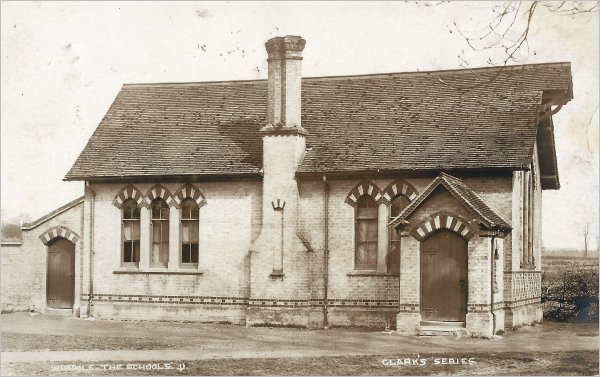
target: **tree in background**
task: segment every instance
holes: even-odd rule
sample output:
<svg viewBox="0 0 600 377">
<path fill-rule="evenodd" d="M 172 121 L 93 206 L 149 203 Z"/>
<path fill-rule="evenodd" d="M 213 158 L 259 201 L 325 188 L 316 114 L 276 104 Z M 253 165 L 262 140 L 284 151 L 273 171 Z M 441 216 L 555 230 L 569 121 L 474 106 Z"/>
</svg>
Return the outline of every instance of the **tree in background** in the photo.
<svg viewBox="0 0 600 377">
<path fill-rule="evenodd" d="M 531 53 L 529 44 L 530 30 L 540 12 L 547 12 L 571 18 L 584 14 L 595 13 L 599 11 L 599 1 L 562 1 L 558 2 L 542 1 L 505 1 L 500 3 L 490 3 L 492 15 L 484 27 L 477 30 L 467 31 L 455 21 L 450 29 L 450 33 L 457 32 L 466 42 L 473 51 L 488 51 L 490 55 L 487 60 L 488 64 L 496 66 L 504 66 L 510 63 L 518 63 L 518 57 L 522 50 L 526 49 L 525 55 Z M 469 68 L 469 63 L 466 58 L 464 50 L 457 56 L 461 61 L 460 65 L 465 68 Z M 502 57 L 493 59 L 492 55 Z M 537 54 L 534 49 L 533 54 Z"/>
</svg>

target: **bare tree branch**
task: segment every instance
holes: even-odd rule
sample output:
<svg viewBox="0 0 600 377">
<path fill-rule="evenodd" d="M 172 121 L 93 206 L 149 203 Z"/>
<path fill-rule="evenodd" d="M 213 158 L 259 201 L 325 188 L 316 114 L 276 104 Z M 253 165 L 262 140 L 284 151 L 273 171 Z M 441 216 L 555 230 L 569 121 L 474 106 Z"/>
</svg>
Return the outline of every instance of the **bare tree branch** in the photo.
<svg viewBox="0 0 600 377">
<path fill-rule="evenodd" d="M 491 9 L 493 15 L 484 28 L 474 32 L 468 32 L 455 21 L 453 23 L 454 28 L 462 39 L 463 38 L 472 51 L 486 51 L 499 50 L 503 52 L 503 57 L 500 61 L 496 61 L 488 56 L 487 63 L 492 66 L 503 67 L 512 62 L 518 62 L 518 54 L 525 50 L 529 54 L 529 42 L 530 32 L 535 21 L 539 5 L 547 12 L 563 16 L 574 16 L 582 14 L 599 12 L 599 1 L 574 1 L 546 2 L 537 0 L 532 2 L 512 1 L 506 1 L 499 5 L 493 5 Z M 454 89 L 469 90 L 494 81 L 499 73 L 487 81 L 468 86 Z M 469 63 L 463 52 L 458 55 L 461 67 L 468 69 Z M 439 78 L 440 83 L 450 84 Z"/>
</svg>

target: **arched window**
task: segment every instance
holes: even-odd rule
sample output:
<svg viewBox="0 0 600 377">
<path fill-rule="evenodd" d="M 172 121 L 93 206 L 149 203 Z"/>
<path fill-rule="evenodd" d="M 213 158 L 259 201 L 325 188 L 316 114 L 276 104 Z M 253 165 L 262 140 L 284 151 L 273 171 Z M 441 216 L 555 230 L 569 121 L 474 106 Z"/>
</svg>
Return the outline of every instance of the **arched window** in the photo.
<svg viewBox="0 0 600 377">
<path fill-rule="evenodd" d="M 355 251 L 355 269 L 377 269 L 377 253 L 378 231 L 378 203 L 368 195 L 364 195 L 357 201 L 355 221 L 355 240 L 356 244 Z"/>
<path fill-rule="evenodd" d="M 122 240 L 123 244 L 122 261 L 123 265 L 138 267 L 140 259 L 140 208 L 134 200 L 129 199 L 122 205 Z"/>
<path fill-rule="evenodd" d="M 199 207 L 195 200 L 188 198 L 183 201 L 181 207 L 181 264 L 198 264 L 199 236 Z"/>
<path fill-rule="evenodd" d="M 160 266 L 167 267 L 169 256 L 169 207 L 164 199 L 157 199 L 152 202 L 151 211 L 152 241 L 151 265 L 156 266 Z"/>
<path fill-rule="evenodd" d="M 396 273 L 399 271 L 400 257 L 400 237 L 398 233 L 394 228 L 390 228 L 389 245 L 388 258 L 387 262 L 388 272 L 392 273 Z M 398 216 L 406 206 L 410 203 L 409 199 L 402 195 L 398 195 L 392 199 L 390 205 L 390 220 L 391 220 Z"/>
</svg>

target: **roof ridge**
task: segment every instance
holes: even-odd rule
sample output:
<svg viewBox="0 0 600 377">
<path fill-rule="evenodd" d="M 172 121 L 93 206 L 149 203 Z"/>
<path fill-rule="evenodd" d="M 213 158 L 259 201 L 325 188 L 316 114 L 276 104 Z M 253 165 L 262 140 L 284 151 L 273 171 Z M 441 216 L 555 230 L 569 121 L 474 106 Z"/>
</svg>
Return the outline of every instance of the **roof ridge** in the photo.
<svg viewBox="0 0 600 377">
<path fill-rule="evenodd" d="M 556 62 L 534 63 L 515 65 L 507 65 L 503 66 L 466 68 L 417 71 L 369 73 L 344 75 L 336 75 L 314 76 L 302 77 L 302 80 L 316 81 L 342 79 L 354 79 L 382 77 L 415 76 L 428 76 L 435 73 L 449 74 L 458 73 L 472 73 L 475 71 L 486 71 L 493 72 L 503 70 L 515 70 L 529 67 L 544 66 L 571 66 L 571 62 L 565 61 L 563 62 Z M 246 84 L 266 82 L 266 79 L 250 79 L 228 80 L 202 81 L 166 82 L 130 83 L 123 83 L 122 87 L 137 87 L 160 86 L 193 86 L 235 84 Z"/>
</svg>

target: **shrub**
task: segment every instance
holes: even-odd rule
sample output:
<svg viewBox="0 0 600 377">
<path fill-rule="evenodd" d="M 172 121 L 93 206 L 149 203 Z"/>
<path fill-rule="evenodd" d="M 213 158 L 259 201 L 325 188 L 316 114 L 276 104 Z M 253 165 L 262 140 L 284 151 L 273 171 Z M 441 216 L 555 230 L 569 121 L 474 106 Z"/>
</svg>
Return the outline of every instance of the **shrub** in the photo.
<svg viewBox="0 0 600 377">
<path fill-rule="evenodd" d="M 569 269 L 564 268 L 553 275 L 545 273 L 542 276 L 542 301 L 544 304 L 544 318 L 550 320 L 568 322 L 598 322 L 598 281 L 599 275 L 596 269 L 577 267 L 572 267 Z"/>
</svg>

